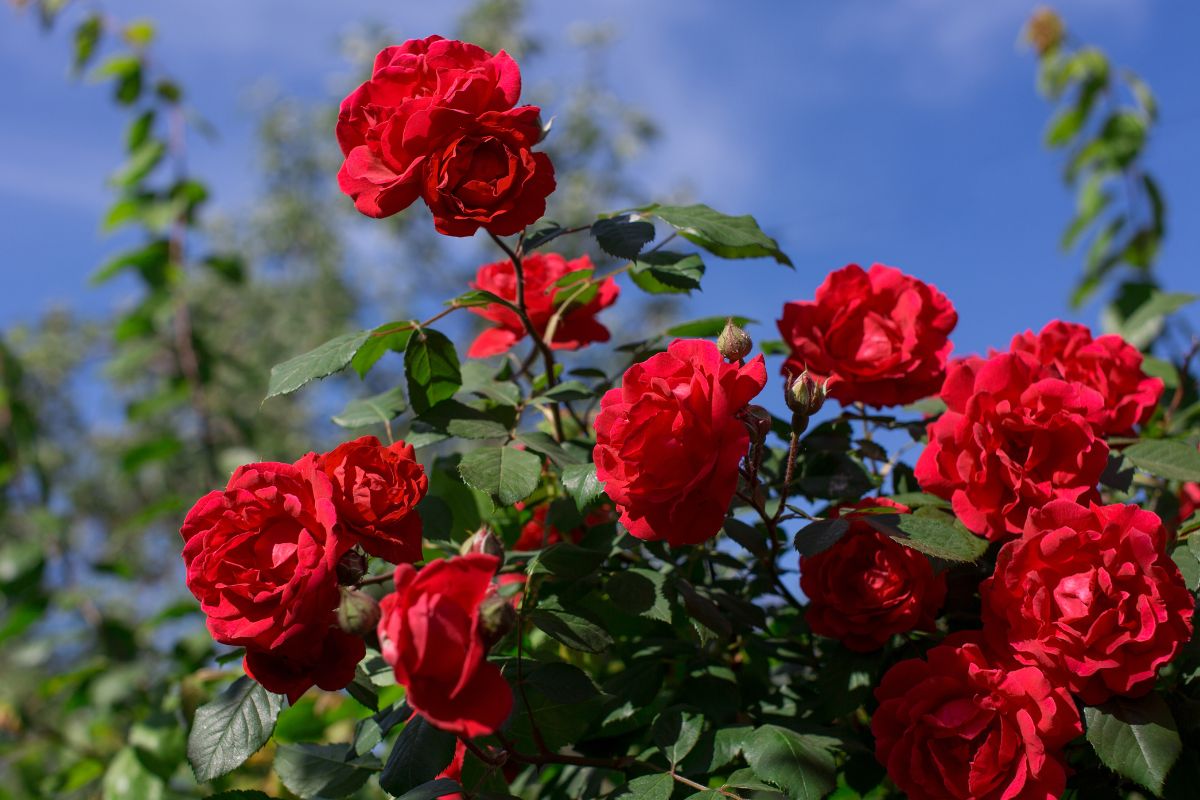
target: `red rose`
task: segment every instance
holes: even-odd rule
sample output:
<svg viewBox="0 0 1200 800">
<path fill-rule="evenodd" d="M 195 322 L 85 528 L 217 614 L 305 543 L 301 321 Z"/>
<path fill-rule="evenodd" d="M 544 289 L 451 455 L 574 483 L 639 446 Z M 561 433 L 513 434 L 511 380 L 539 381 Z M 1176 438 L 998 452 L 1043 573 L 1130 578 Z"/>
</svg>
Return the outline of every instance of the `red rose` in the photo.
<svg viewBox="0 0 1200 800">
<path fill-rule="evenodd" d="M 610 522 L 615 518 L 610 505 L 606 504 L 586 516 L 582 526 L 567 532 L 566 536 L 553 525 L 547 525 L 546 521 L 550 506 L 544 503 L 534 509 L 532 518 L 522 527 L 521 533 L 513 547 L 517 551 L 526 551 L 535 550 L 567 540 L 577 545 L 583 537 L 587 528 Z"/>
<path fill-rule="evenodd" d="M 876 740 L 876 755 L 898 787 L 910 797 L 937 800 L 1052 800 L 1065 790 L 1066 768 L 1059 750 L 1082 732 L 1079 714 L 1067 690 L 1051 683 L 1043 672 L 1034 667 L 1016 668 L 995 662 L 981 645 L 977 633 L 953 635 L 927 653 L 926 659 L 905 660 L 888 669 L 874 695 L 881 702 L 870 723 Z"/>
<path fill-rule="evenodd" d="M 502 52 L 494 56 L 471 44 L 432 37 L 384 50 L 377 58 L 372 78 L 343 100 L 336 133 L 346 159 L 338 175 L 340 189 L 353 198 L 358 209 L 369 216 L 384 217 L 399 212 L 421 196 L 433 213 L 437 229 L 446 235 L 469 236 L 482 227 L 499 236 L 518 232 L 544 214 L 546 198 L 555 187 L 553 166 L 545 154 L 530 151 L 541 138 L 540 109 L 534 106 L 514 108 L 520 93 L 520 73 L 514 61 Z"/>
<path fill-rule="evenodd" d="M 500 562 L 495 556 L 474 554 L 430 562 L 419 572 L 409 564 L 400 564 L 394 573 L 395 591 L 381 600 L 382 617 L 378 629 L 383 657 L 394 669 L 397 682 L 407 687 L 407 703 L 435 726 L 462 736 L 474 737 L 494 733 L 506 720 L 512 708 L 512 692 L 497 667 L 487 661 L 487 645 L 482 636 L 479 605 L 492 589 L 492 578 Z"/>
<path fill-rule="evenodd" d="M 738 415 L 767 382 L 762 355 L 743 366 L 725 363 L 714 343 L 703 340 L 674 340 L 667 350 L 627 369 L 620 387 L 604 394 L 595 424 L 598 439 L 593 453 L 598 475 L 621 514 L 620 521 L 633 536 L 646 540 L 666 540 L 672 545 L 695 544 L 713 537 L 720 529 L 737 485 L 739 463 L 748 449 L 749 433 Z"/>
<path fill-rule="evenodd" d="M 1010 649 L 1019 663 L 1039 666 L 1092 706 L 1114 695 L 1139 695 L 1151 690 L 1158 669 L 1170 661 L 1191 636 L 1194 601 L 1173 561 L 1165 552 L 1167 534 L 1157 515 L 1132 505 L 1083 506 L 1067 501 L 1054 501 L 1031 513 L 1023 537 L 1002 547 L 993 576 L 981 584 L 986 632 L 995 647 Z"/>
<path fill-rule="evenodd" d="M 555 302 L 569 296 L 579 286 L 559 287 L 555 283 L 570 273 L 595 269 L 587 255 L 568 262 L 559 254 L 534 252 L 523 259 L 527 313 L 538 335 L 544 338 L 551 318 L 557 310 Z M 601 281 L 593 298 L 583 305 L 573 304 L 560 317 L 550 344 L 551 348 L 573 350 L 593 342 L 604 342 L 610 339 L 610 332 L 595 319 L 596 314 L 616 301 L 620 289 L 611 277 Z M 498 304 L 470 309 L 496 325 L 480 333 L 471 346 L 467 356 L 474 358 L 488 357 L 505 352 L 526 336 L 527 332 L 521 320 L 513 310 Z M 471 288 L 488 291 L 516 303 L 517 293 L 514 266 L 510 259 L 481 266 Z"/>
<path fill-rule="evenodd" d="M 428 479 L 421 464 L 416 461 L 413 447 L 401 441 L 385 447 L 373 436 L 365 436 L 341 445 L 320 457 L 319 464 L 332 483 L 334 501 L 341 524 L 368 553 L 394 563 L 419 561 L 422 556 L 422 525 L 416 506 L 428 491 Z"/>
<path fill-rule="evenodd" d="M 335 569 L 341 556 L 353 545 L 353 539 L 343 534 L 338 527 L 330 483 L 310 453 L 295 464 L 259 463 L 242 466 L 232 475 L 225 490 L 211 492 L 199 500 L 188 513 L 182 527 L 187 587 L 200 602 L 212 635 L 218 642 L 247 648 L 246 670 L 268 689 L 296 697 L 314 683 L 324 689 L 341 689 L 353 676 L 353 668 L 364 652 L 361 640 L 354 644 L 333 628 L 339 596 Z"/>
<path fill-rule="evenodd" d="M 440 779 L 446 778 L 461 783 L 466 751 L 465 741 L 457 740 L 452 762 L 435 778 Z M 436 800 L 462 800 L 462 795 L 458 792 L 439 796 Z"/>
<path fill-rule="evenodd" d="M 918 629 L 931 630 L 946 593 L 945 575 L 936 575 L 928 558 L 871 527 L 866 520 L 869 515 L 854 513 L 852 509 L 891 508 L 902 514 L 910 513 L 908 507 L 887 499 L 866 499 L 834 510 L 831 516 L 848 520 L 851 526 L 834 544 L 822 552 L 800 558 L 800 587 L 810 603 L 805 617 L 814 633 L 839 640 L 850 650 L 868 652 L 882 647 L 896 634 Z"/>
<path fill-rule="evenodd" d="M 1094 339 L 1087 326 L 1055 320 L 1049 323 L 1036 335 L 1030 330 L 1013 338 L 1011 350 L 1029 352 L 1055 376 L 1081 383 L 1096 390 L 1105 399 L 1102 408 L 1088 420 L 1101 435 L 1126 435 L 1138 424 L 1144 423 L 1152 414 L 1163 391 L 1162 379 L 1148 377 L 1142 370 L 1143 355 L 1119 336 L 1104 335 Z"/>
<path fill-rule="evenodd" d="M 956 516 L 971 530 L 994 541 L 1022 531 L 1028 511 L 1057 498 L 1085 502 L 1097 496 L 1095 487 L 1107 464 L 1108 446 L 1087 421 L 1100 410 L 1104 401 L 1094 389 L 1054 378 L 1040 378 L 1043 368 L 1028 354 L 1021 352 L 961 360 L 951 365 L 941 394 L 949 410 L 927 427 L 929 442 L 914 468 L 921 489 L 951 501 Z"/>
<path fill-rule="evenodd" d="M 868 272 L 853 264 L 831 273 L 817 290 L 813 301 L 788 302 L 777 325 L 791 352 L 783 367 L 784 374 L 798 374 L 807 369 L 816 379 L 829 378 L 829 395 L 846 404 L 861 402 L 877 407 L 906 404 L 936 393 L 941 386 L 952 345 L 948 338 L 958 319 L 950 300 L 934 287 L 891 267 L 875 263 Z"/>
<path fill-rule="evenodd" d="M 1193 516 L 1200 508 L 1200 483 L 1189 482 L 1184 484 L 1181 488 L 1179 500 L 1180 508 L 1176 524 L 1179 525 L 1185 522 Z"/>
</svg>

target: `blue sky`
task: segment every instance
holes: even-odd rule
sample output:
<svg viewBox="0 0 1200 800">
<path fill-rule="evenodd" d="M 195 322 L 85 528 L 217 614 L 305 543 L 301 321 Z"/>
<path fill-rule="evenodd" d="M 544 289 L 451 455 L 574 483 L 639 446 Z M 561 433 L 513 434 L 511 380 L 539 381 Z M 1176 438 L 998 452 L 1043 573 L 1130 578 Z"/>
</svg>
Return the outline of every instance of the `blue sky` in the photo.
<svg viewBox="0 0 1200 800">
<path fill-rule="evenodd" d="M 798 264 L 793 273 L 765 261 L 715 263 L 686 316 L 742 313 L 770 323 L 783 301 L 809 297 L 827 272 L 850 262 L 887 262 L 940 286 L 959 309 L 958 353 L 1005 345 L 1013 333 L 1063 315 L 1094 324 L 1097 308 L 1070 315 L 1065 300 L 1079 270 L 1079 256 L 1060 253 L 1057 243 L 1074 203 L 1060 183 L 1058 159 L 1039 146 L 1049 109 L 1034 91 L 1034 58 L 1017 44 L 1019 28 L 1035 3 L 1022 0 L 844 0 L 834 3 L 728 3 L 711 0 L 611 0 L 601 5 L 535 0 L 529 17 L 548 50 L 525 70 L 527 86 L 553 80 L 560 70 L 577 68 L 567 34 L 574 21 L 611 22 L 620 33 L 606 72 L 614 89 L 628 101 L 651 110 L 665 136 L 639 165 L 647 187 L 690 186 L 695 198 L 732 213 L 753 213 Z M 29 320 L 56 303 L 92 313 L 127 300 L 128 287 L 90 289 L 85 277 L 120 244 L 98 234 L 98 220 L 109 199 L 103 181 L 118 161 L 124 119 L 101 88 L 68 79 L 69 39 L 64 29 L 46 36 L 6 5 L 0 12 L 0 120 L 0 248 L 8 268 L 0 303 L 0 327 Z M 125 18 L 147 15 L 159 24 L 159 56 L 190 91 L 193 104 L 220 131 L 216 142 L 196 142 L 191 159 L 225 214 L 246 208 L 255 195 L 253 88 L 265 85 L 311 100 L 329 98 L 348 72 L 337 46 L 338 32 L 374 20 L 408 37 L 449 31 L 463 3 L 190 0 L 125 0 L 111 5 Z M 1068 0 L 1058 3 L 1078 39 L 1096 43 L 1147 79 L 1159 97 L 1163 119 L 1151 146 L 1151 165 L 1168 197 L 1170 229 L 1162 260 L 1163 281 L 1172 289 L 1200 291 L 1200 227 L 1188 224 L 1200 215 L 1200 97 L 1194 89 L 1200 70 L 1200 6 L 1148 0 Z"/>
</svg>

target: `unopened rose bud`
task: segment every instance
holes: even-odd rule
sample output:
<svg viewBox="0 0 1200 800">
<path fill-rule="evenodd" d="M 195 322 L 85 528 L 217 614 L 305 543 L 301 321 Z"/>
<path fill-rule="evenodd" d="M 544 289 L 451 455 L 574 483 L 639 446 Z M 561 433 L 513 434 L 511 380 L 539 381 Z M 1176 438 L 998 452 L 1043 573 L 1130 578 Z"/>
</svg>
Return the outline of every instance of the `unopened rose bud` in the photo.
<svg viewBox="0 0 1200 800">
<path fill-rule="evenodd" d="M 1035 10 L 1026 25 L 1023 35 L 1040 57 L 1056 47 L 1062 42 L 1065 35 L 1065 26 L 1062 19 L 1057 12 L 1050 8 L 1042 6 Z"/>
<path fill-rule="evenodd" d="M 769 434 L 772 424 L 772 418 L 770 412 L 762 406 L 751 404 L 744 409 L 742 418 L 750 432 L 753 441 L 762 441 Z"/>
<path fill-rule="evenodd" d="M 338 583 L 344 586 L 350 586 L 357 585 L 361 579 L 366 573 L 368 564 L 366 556 L 356 550 L 350 550 L 343 555 L 337 564 L 336 571 Z"/>
<path fill-rule="evenodd" d="M 480 553 L 497 557 L 503 561 L 505 550 L 502 542 L 490 529 L 483 527 L 470 536 L 463 544 L 460 549 L 460 555 L 466 555 Z"/>
<path fill-rule="evenodd" d="M 746 331 L 734 324 L 733 319 L 729 318 L 723 330 L 717 340 L 717 345 L 720 352 L 725 359 L 730 362 L 738 362 L 745 358 L 751 351 L 753 347 L 753 341 Z"/>
<path fill-rule="evenodd" d="M 479 628 L 481 636 L 489 648 L 499 642 L 515 626 L 517 619 L 517 614 L 510 601 L 499 594 L 493 586 L 479 605 Z"/>
<path fill-rule="evenodd" d="M 818 383 L 806 369 L 797 376 L 790 376 L 785 384 L 785 402 L 792 411 L 807 416 L 811 416 L 821 409 L 827 396 L 828 380 Z"/>
<path fill-rule="evenodd" d="M 353 635 L 364 636 L 375 630 L 381 618 L 381 611 L 378 602 L 373 598 L 360 590 L 340 587 L 341 598 L 336 615 L 338 627 L 343 631 Z"/>
</svg>

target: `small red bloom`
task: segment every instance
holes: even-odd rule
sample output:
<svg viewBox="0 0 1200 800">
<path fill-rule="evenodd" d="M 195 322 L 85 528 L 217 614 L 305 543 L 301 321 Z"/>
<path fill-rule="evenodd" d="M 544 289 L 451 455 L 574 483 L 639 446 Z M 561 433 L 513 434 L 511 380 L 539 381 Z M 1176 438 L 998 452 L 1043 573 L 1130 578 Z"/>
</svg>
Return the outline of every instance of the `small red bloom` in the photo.
<svg viewBox="0 0 1200 800">
<path fill-rule="evenodd" d="M 434 560 L 418 571 L 409 564 L 398 565 L 394 576 L 395 590 L 381 601 L 382 618 L 378 630 L 384 659 L 394 668 L 397 682 L 406 687 L 408 704 L 435 726 L 462 736 L 473 737 L 494 733 L 506 720 L 512 708 L 512 692 L 497 667 L 487 661 L 487 649 L 480 626 L 480 604 L 492 588 L 492 579 L 500 562 L 494 555 L 472 554 L 445 560 Z"/>
<path fill-rule="evenodd" d="M 605 504 L 588 514 L 584 519 L 583 525 L 564 534 L 554 526 L 546 523 L 550 506 L 545 503 L 534 508 L 532 518 L 522 527 L 520 535 L 512 548 L 518 551 L 536 550 L 565 540 L 578 544 L 585 534 L 587 528 L 612 522 L 615 518 L 611 505 Z"/>
<path fill-rule="evenodd" d="M 568 261 L 558 254 L 534 252 L 523 259 L 526 307 L 530 320 L 539 336 L 545 336 L 551 318 L 557 309 L 555 303 L 579 287 L 557 287 L 555 283 L 570 273 L 595 269 L 587 255 Z M 601 281 L 593 298 L 583 305 L 572 304 L 560 317 L 549 346 L 555 349 L 574 350 L 591 343 L 609 341 L 609 330 L 596 320 L 596 314 L 615 303 L 620 289 L 611 277 Z M 527 335 L 524 325 L 515 312 L 499 303 L 470 309 L 494 324 L 475 339 L 468 352 L 468 357 L 481 358 L 496 355 L 507 351 Z M 471 288 L 488 291 L 516 304 L 517 292 L 514 266 L 510 259 L 481 266 Z"/>
<path fill-rule="evenodd" d="M 996 661 L 983 646 L 977 632 L 953 635 L 927 653 L 926 659 L 911 659 L 897 663 L 886 672 L 875 694 L 880 704 L 870 723 L 876 742 L 876 756 L 898 787 L 910 797 L 937 800 L 1052 800 L 1064 792 L 1067 770 L 1060 749 L 1083 731 L 1078 712 L 1067 690 L 1054 685 L 1037 667 L 1015 668 Z"/>
<path fill-rule="evenodd" d="M 1104 335 L 1094 339 L 1087 326 L 1055 320 L 1047 324 L 1038 334 L 1028 331 L 1013 338 L 1011 350 L 1031 353 L 1053 376 L 1084 384 L 1100 393 L 1104 400 L 1102 407 L 1088 419 L 1102 436 L 1128 435 L 1136 425 L 1144 423 L 1152 414 L 1163 391 L 1162 379 L 1148 377 L 1142 369 L 1143 355 L 1118 335 Z"/>
<path fill-rule="evenodd" d="M 675 340 L 666 350 L 625 371 L 621 387 L 605 393 L 595 424 L 597 435 L 594 457 L 598 475 L 621 514 L 621 522 L 633 536 L 646 540 L 666 540 L 672 545 L 695 544 L 711 538 L 720 530 L 738 481 L 738 464 L 748 451 L 749 433 L 738 415 L 765 386 L 766 376 L 762 355 L 742 366 L 726 363 L 714 343 L 703 340 Z"/>
<path fill-rule="evenodd" d="M 341 524 L 368 553 L 394 563 L 419 561 L 422 556 L 422 528 L 417 506 L 428 490 L 428 479 L 411 446 L 401 441 L 385 447 L 375 436 L 365 436 L 346 443 L 319 457 L 319 466 L 332 482 L 333 498 Z"/>
<path fill-rule="evenodd" d="M 915 475 L 923 490 L 950 500 L 957 516 L 971 530 L 994 541 L 1022 532 L 1028 511 L 1057 498 L 1085 502 L 1097 496 L 1095 488 L 1107 464 L 1108 446 L 1087 421 L 1101 409 L 1104 401 L 1094 389 L 1055 378 L 1044 378 L 1041 366 L 1027 353 L 1019 352 L 961 360 L 951 365 L 941 394 L 949 410 L 927 427 L 929 442 L 916 463 Z"/>
<path fill-rule="evenodd" d="M 1023 537 L 1003 546 L 993 575 L 981 584 L 986 632 L 999 653 L 1009 649 L 1019 663 L 1037 665 L 1092 706 L 1114 695 L 1135 696 L 1151 690 L 1158 669 L 1170 661 L 1190 638 L 1195 601 L 1165 549 L 1167 535 L 1157 515 L 1132 505 L 1084 505 L 1056 500 L 1030 514 Z"/>
<path fill-rule="evenodd" d="M 945 575 L 936 575 L 928 558 L 869 526 L 867 514 L 854 513 L 854 509 L 891 508 L 902 515 L 910 512 L 907 507 L 885 498 L 877 498 L 834 509 L 831 516 L 850 521 L 850 528 L 831 546 L 822 552 L 800 558 L 800 587 L 810 602 L 805 618 L 815 634 L 840 640 L 850 651 L 869 652 L 884 646 L 893 635 L 917 629 L 931 630 L 946 593 Z"/>
<path fill-rule="evenodd" d="M 1179 500 L 1180 504 L 1180 510 L 1177 519 L 1177 525 L 1185 522 L 1200 509 L 1200 483 L 1189 482 L 1184 484 L 1181 488 L 1180 496 Z"/>
<path fill-rule="evenodd" d="M 949 300 L 936 288 L 891 267 L 875 264 L 866 272 L 854 263 L 830 274 L 816 292 L 814 301 L 787 302 L 777 326 L 791 351 L 782 372 L 797 375 L 806 370 L 817 379 L 829 378 L 829 395 L 846 404 L 861 402 L 878 407 L 909 403 L 936 393 L 941 386 L 952 345 L 948 338 L 957 323 L 957 315 Z"/>
</svg>

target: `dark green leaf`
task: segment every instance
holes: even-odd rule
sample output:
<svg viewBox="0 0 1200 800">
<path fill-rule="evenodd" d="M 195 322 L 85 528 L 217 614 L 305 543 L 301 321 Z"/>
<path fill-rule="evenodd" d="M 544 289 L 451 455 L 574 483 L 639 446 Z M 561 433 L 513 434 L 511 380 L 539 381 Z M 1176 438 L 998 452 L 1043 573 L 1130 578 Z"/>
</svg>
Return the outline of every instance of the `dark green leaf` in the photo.
<svg viewBox="0 0 1200 800">
<path fill-rule="evenodd" d="M 138 183 L 160 164 L 166 154 L 166 144 L 160 140 L 153 138 L 147 138 L 139 147 L 131 152 L 127 160 L 112 176 L 110 180 L 116 187 L 128 187 Z"/>
<path fill-rule="evenodd" d="M 401 796 L 435 779 L 450 763 L 454 755 L 456 740 L 454 734 L 436 728 L 417 714 L 408 723 L 396 739 L 379 779 L 380 787 L 392 795 Z"/>
<path fill-rule="evenodd" d="M 1086 736 L 1102 762 L 1117 773 L 1138 783 L 1156 794 L 1161 794 L 1166 777 L 1182 750 L 1182 744 L 1171 712 L 1160 695 L 1152 693 L 1137 699 L 1115 698 L 1099 706 L 1085 708 Z"/>
<path fill-rule="evenodd" d="M 1135 443 L 1122 451 L 1125 457 L 1139 468 L 1154 475 L 1171 480 L 1200 481 L 1200 453 L 1195 445 L 1177 440 L 1146 440 Z"/>
<path fill-rule="evenodd" d="M 725 520 L 724 529 L 728 536 L 752 554 L 759 557 L 766 557 L 768 553 L 768 541 L 767 534 L 757 527 L 733 518 Z"/>
<path fill-rule="evenodd" d="M 622 800 L 670 800 L 674 789 L 674 779 L 670 774 L 662 773 L 651 775 L 646 775 L 635 778 L 627 782 L 616 797 Z"/>
<path fill-rule="evenodd" d="M 661 712 L 652 725 L 652 737 L 673 767 L 683 760 L 692 750 L 699 740 L 704 728 L 704 719 L 701 715 L 679 707 L 674 707 Z"/>
<path fill-rule="evenodd" d="M 198 781 L 206 782 L 232 771 L 262 747 L 269 738 L 279 714 L 286 704 L 283 696 L 267 692 L 261 685 L 246 676 L 241 676 L 227 687 L 212 701 L 197 709 L 187 743 L 187 755 Z"/>
<path fill-rule="evenodd" d="M 633 219 L 629 214 L 598 220 L 591 226 L 591 233 L 601 248 L 607 253 L 615 257 L 629 261 L 635 260 L 645 245 L 654 240 L 655 232 L 653 224 L 639 219 Z"/>
<path fill-rule="evenodd" d="M 987 540 L 970 532 L 956 520 L 946 515 L 938 513 L 927 515 L 920 514 L 906 515 L 872 515 L 863 518 L 866 522 L 882 532 L 892 535 L 901 543 L 930 556 L 956 562 L 972 562 L 978 560 L 987 549 Z M 906 535 L 896 536 L 897 530 Z"/>
<path fill-rule="evenodd" d="M 395 798 L 395 800 L 436 800 L 444 796 L 457 794 L 462 788 L 456 781 L 446 778 L 442 778 L 425 783 Z"/>
<path fill-rule="evenodd" d="M 530 616 L 533 623 L 540 629 L 561 643 L 573 649 L 588 653 L 600 653 L 612 645 L 613 641 L 610 635 L 597 625 L 581 617 L 562 611 L 538 608 Z"/>
<path fill-rule="evenodd" d="M 665 577 L 660 571 L 638 568 L 633 568 L 615 573 L 607 582 L 606 589 L 610 599 L 616 607 L 627 613 L 646 617 L 651 619 L 669 623 L 672 617 L 671 608 L 664 592 L 665 586 Z"/>
<path fill-rule="evenodd" d="M 770 256 L 782 265 L 792 266 L 791 260 L 780 250 L 776 241 L 765 234 L 751 215 L 732 216 L 721 213 L 703 204 L 686 206 L 659 206 L 648 208 L 648 213 L 659 217 L 676 229 L 686 238 L 701 247 L 721 257 L 733 259 Z"/>
<path fill-rule="evenodd" d="M 87 17 L 76 27 L 74 37 L 75 50 L 73 62 L 73 68 L 77 73 L 83 70 L 92 59 L 103 30 L 103 21 L 100 13 L 92 13 Z"/>
<path fill-rule="evenodd" d="M 1141 349 L 1146 347 L 1157 338 L 1163 327 L 1163 322 L 1165 318 L 1199 299 L 1200 295 L 1186 293 L 1154 291 L 1147 300 L 1120 324 L 1117 333 L 1135 347 Z"/>
<path fill-rule="evenodd" d="M 708 317 L 677 325 L 667 329 L 665 333 L 669 336 L 681 338 L 715 338 L 722 332 L 728 320 L 732 319 L 733 323 L 739 327 L 744 327 L 751 324 L 757 324 L 757 320 L 746 317 L 734 315 L 730 317 L 726 316 Z"/>
<path fill-rule="evenodd" d="M 1193 549 L 1185 543 L 1176 546 L 1171 553 L 1171 557 L 1179 569 L 1188 589 L 1196 592 L 1200 587 L 1200 561 Z"/>
<path fill-rule="evenodd" d="M 536 552 L 526 568 L 528 575 L 548 574 L 563 580 L 577 580 L 594 572 L 604 562 L 605 552 L 584 548 L 569 542 L 559 542 Z"/>
<path fill-rule="evenodd" d="M 557 384 L 544 390 L 533 398 L 533 402 L 570 402 L 592 398 L 595 394 L 591 389 L 581 382 L 572 380 Z"/>
<path fill-rule="evenodd" d="M 819 800 L 832 791 L 836 784 L 836 767 L 834 750 L 839 744 L 837 740 L 828 737 L 797 733 L 775 725 L 767 725 L 757 729 L 745 742 L 744 750 L 747 761 L 757 777 L 784 790 L 791 800 Z"/>
<path fill-rule="evenodd" d="M 845 519 L 835 518 L 813 522 L 798 531 L 794 539 L 795 549 L 803 556 L 813 556 L 827 549 L 837 542 L 849 529 L 850 525 Z"/>
<path fill-rule="evenodd" d="M 573 665 L 559 662 L 537 664 L 526 672 L 526 681 L 553 702 L 569 705 L 579 705 L 599 696 L 599 691 L 586 672 Z"/>
<path fill-rule="evenodd" d="M 358 331 L 337 337 L 304 354 L 295 357 L 272 368 L 266 398 L 291 393 L 311 381 L 326 377 L 345 368 L 369 336 L 370 331 Z"/>
<path fill-rule="evenodd" d="M 372 330 L 368 338 L 354 355 L 351 364 L 360 377 L 364 377 L 385 353 L 390 351 L 403 353 L 413 333 L 413 328 L 399 328 L 413 323 L 392 322 Z"/>
<path fill-rule="evenodd" d="M 423 413 L 442 401 L 451 398 L 463 383 L 458 359 L 453 342 L 443 334 L 431 329 L 422 329 L 411 336 L 406 347 L 404 360 L 410 402 L 417 413 Z"/>
<path fill-rule="evenodd" d="M 94 284 L 104 283 L 126 269 L 136 269 L 150 285 L 161 285 L 170 256 L 170 246 L 166 240 L 155 240 L 140 248 L 122 253 L 108 260 L 92 275 L 90 280 Z"/>
<path fill-rule="evenodd" d="M 507 437 L 516 420 L 516 413 L 512 407 L 504 406 L 496 407 L 474 403 L 470 405 L 451 399 L 439 403 L 420 416 L 413 430 L 424 432 L 427 426 L 431 430 L 466 439 L 491 439 Z"/>
<path fill-rule="evenodd" d="M 343 744 L 307 744 L 281 744 L 277 747 L 274 763 L 274 769 L 281 781 L 290 791 L 303 798 L 338 798 L 347 796 L 358 790 L 373 773 L 378 762 L 372 757 L 357 757 Z"/>
<path fill-rule="evenodd" d="M 603 493 L 603 487 L 598 478 L 594 464 L 581 464 L 564 467 L 562 473 L 563 486 L 575 501 L 577 506 L 581 512 Z"/>
<path fill-rule="evenodd" d="M 519 434 L 517 439 L 530 449 L 548 457 L 557 467 L 564 468 L 581 465 L 582 457 L 564 447 L 547 434 L 538 431 Z"/>
<path fill-rule="evenodd" d="M 459 473 L 466 485 L 498 498 L 502 505 L 511 505 L 528 497 L 538 486 L 541 473 L 542 459 L 534 453 L 508 446 L 493 446 L 474 450 L 463 457 L 459 464 Z"/>
<path fill-rule="evenodd" d="M 703 262 L 697 254 L 689 254 L 665 251 L 654 251 L 640 256 L 630 272 L 631 278 L 639 287 L 650 293 L 686 293 L 699 288 L 705 269 Z"/>
<path fill-rule="evenodd" d="M 369 397 L 351 401 L 346 406 L 339 414 L 332 417 L 332 421 L 341 427 L 354 428 L 389 422 L 405 410 L 407 404 L 402 387 L 397 387 L 382 393 Z"/>
</svg>

